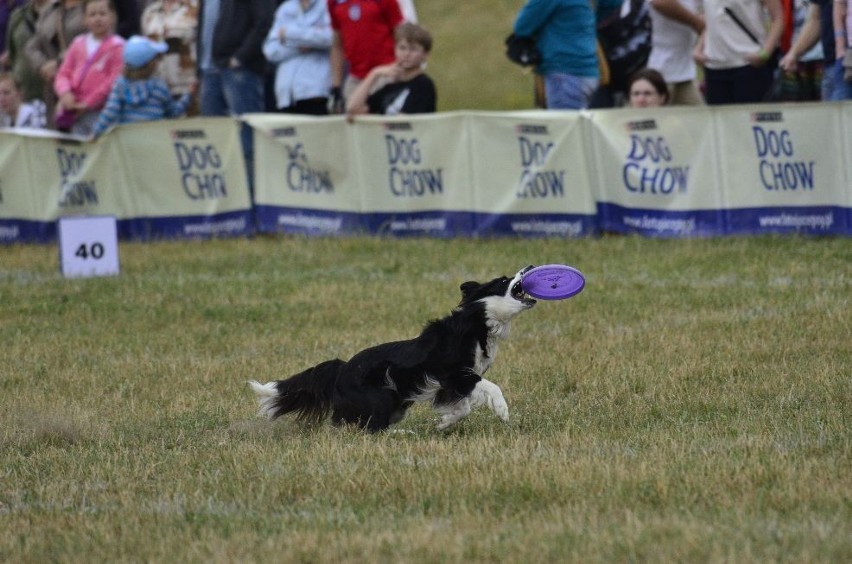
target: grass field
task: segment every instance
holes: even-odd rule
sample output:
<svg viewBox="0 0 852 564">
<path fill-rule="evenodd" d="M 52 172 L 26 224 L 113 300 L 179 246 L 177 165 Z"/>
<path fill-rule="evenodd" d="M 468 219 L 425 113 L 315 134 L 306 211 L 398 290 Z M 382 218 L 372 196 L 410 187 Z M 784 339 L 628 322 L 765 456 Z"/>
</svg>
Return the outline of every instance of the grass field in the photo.
<svg viewBox="0 0 852 564">
<path fill-rule="evenodd" d="M 120 277 L 69 281 L 59 277 L 55 246 L 0 247 L 0 561 L 5 562 L 469 562 L 852 562 L 852 246 L 849 239 L 749 238 L 669 241 L 622 237 L 576 240 L 257 239 L 122 245 Z M 414 336 L 427 319 L 444 315 L 456 302 L 459 283 L 513 272 L 523 264 L 567 261 L 587 273 L 588 288 L 573 300 L 541 303 L 517 319 L 488 377 L 504 389 L 512 422 L 506 427 L 484 408 L 449 432 L 437 432 L 432 411 L 419 405 L 396 428 L 406 432 L 365 435 L 353 430 L 260 420 L 245 380 L 278 378 L 330 357 L 347 357 L 368 344 Z"/>
<path fill-rule="evenodd" d="M 426 72 L 435 80 L 438 93 L 438 110 L 443 111 L 468 109 L 479 110 L 498 110 L 529 109 L 533 107 L 532 74 L 506 59 L 504 40 L 511 32 L 517 14 L 525 0 L 466 0 L 462 2 L 450 0 L 418 0 L 416 4 L 419 22 L 428 28 L 434 36 L 434 44 Z"/>
</svg>

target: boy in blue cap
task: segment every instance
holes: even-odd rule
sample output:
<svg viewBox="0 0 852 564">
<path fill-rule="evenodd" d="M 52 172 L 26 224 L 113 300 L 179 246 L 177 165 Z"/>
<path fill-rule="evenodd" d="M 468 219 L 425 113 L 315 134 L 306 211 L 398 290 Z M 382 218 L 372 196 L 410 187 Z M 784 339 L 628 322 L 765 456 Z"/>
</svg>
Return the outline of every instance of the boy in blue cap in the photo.
<svg viewBox="0 0 852 564">
<path fill-rule="evenodd" d="M 192 94 L 187 94 L 176 100 L 171 97 L 167 84 L 161 79 L 153 76 L 156 70 L 158 58 L 168 50 L 168 45 L 163 42 L 156 42 L 146 37 L 136 35 L 127 40 L 124 47 L 123 58 L 125 67 L 122 75 L 114 83 L 105 106 L 101 112 L 93 131 L 93 138 L 100 136 L 111 127 L 119 124 L 178 117 L 184 114 L 190 102 Z"/>
</svg>

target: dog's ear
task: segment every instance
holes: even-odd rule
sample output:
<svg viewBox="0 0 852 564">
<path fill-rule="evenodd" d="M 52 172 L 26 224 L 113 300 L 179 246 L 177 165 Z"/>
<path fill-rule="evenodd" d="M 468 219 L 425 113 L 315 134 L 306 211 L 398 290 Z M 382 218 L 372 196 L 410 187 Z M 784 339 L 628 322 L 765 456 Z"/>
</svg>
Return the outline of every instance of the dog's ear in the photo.
<svg viewBox="0 0 852 564">
<path fill-rule="evenodd" d="M 460 288 L 462 295 L 462 303 L 482 285 L 478 282 L 472 281 L 468 281 L 461 284 Z"/>
</svg>

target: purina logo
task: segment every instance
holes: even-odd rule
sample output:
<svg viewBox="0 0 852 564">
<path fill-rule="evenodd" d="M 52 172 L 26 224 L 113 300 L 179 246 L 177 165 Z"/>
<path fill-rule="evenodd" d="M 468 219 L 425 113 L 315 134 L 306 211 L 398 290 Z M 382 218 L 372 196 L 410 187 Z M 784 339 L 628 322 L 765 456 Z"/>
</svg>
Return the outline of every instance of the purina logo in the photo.
<svg viewBox="0 0 852 564">
<path fill-rule="evenodd" d="M 173 140 L 200 139 L 206 139 L 206 134 L 204 130 L 171 130 L 171 136 Z"/>
<path fill-rule="evenodd" d="M 546 125 L 519 124 L 515 128 L 515 133 L 518 135 L 546 135 L 549 133 Z"/>
<path fill-rule="evenodd" d="M 274 138 L 289 137 L 293 137 L 297 136 L 297 132 L 295 127 L 284 127 L 280 128 L 271 129 L 271 133 Z"/>
<path fill-rule="evenodd" d="M 652 119 L 629 122 L 626 125 L 626 129 L 629 131 L 643 131 L 656 130 L 657 126 L 656 121 Z"/>
<path fill-rule="evenodd" d="M 783 122 L 783 116 L 782 112 L 753 112 L 751 115 L 751 122 L 756 123 L 762 123 Z"/>
</svg>

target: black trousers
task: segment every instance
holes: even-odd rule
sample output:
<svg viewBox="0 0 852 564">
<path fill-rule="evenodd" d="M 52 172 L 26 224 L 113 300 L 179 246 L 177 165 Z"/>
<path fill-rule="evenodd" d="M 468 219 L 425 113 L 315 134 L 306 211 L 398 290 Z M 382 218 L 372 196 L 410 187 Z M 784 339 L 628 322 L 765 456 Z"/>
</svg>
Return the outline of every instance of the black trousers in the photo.
<svg viewBox="0 0 852 564">
<path fill-rule="evenodd" d="M 747 66 L 728 69 L 713 69 L 705 68 L 706 92 L 706 101 L 708 105 L 752 103 L 765 101 L 773 82 L 773 71 L 775 67 L 770 62 L 760 67 Z"/>
<path fill-rule="evenodd" d="M 277 112 L 291 114 L 324 115 L 328 115 L 327 101 L 327 97 L 318 97 L 316 98 L 312 98 L 299 100 L 290 106 L 277 109 Z"/>
</svg>

